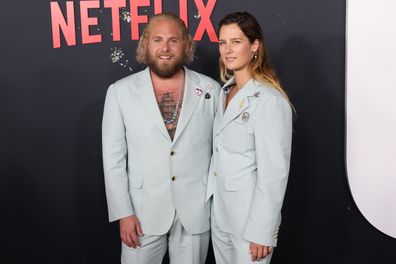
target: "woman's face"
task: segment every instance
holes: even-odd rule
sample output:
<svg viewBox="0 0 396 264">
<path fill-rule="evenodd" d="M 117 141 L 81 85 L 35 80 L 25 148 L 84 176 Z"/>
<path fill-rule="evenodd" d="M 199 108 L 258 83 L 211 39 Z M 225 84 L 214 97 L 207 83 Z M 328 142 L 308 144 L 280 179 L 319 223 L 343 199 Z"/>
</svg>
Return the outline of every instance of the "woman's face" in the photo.
<svg viewBox="0 0 396 264">
<path fill-rule="evenodd" d="M 220 57 L 226 68 L 234 72 L 243 71 L 247 71 L 249 63 L 257 50 L 259 45 L 257 39 L 251 44 L 249 40 L 241 30 L 237 24 L 228 24 L 230 25 L 225 25 L 220 28 L 219 37 L 219 47 Z"/>
</svg>

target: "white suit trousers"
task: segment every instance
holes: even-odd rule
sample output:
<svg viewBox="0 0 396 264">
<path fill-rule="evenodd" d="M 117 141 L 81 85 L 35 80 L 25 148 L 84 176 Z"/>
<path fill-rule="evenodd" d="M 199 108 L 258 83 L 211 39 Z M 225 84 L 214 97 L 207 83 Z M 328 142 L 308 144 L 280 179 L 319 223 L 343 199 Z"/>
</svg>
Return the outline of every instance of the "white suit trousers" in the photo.
<svg viewBox="0 0 396 264">
<path fill-rule="evenodd" d="M 215 254 L 216 264 L 270 264 L 273 252 L 264 258 L 259 261 L 252 262 L 251 255 L 249 251 L 250 242 L 231 233 L 223 232 L 225 231 L 220 230 L 216 222 L 215 215 L 213 211 L 213 205 L 212 203 L 211 222 L 211 229 L 213 249 Z"/>
<path fill-rule="evenodd" d="M 161 264 L 168 246 L 169 246 L 169 254 L 170 264 L 204 264 L 206 259 L 208 248 L 210 233 L 209 231 L 199 234 L 191 234 L 186 231 L 179 220 L 176 214 L 171 227 L 167 234 L 161 235 L 146 235 L 139 238 L 141 245 L 138 249 L 131 248 L 122 243 L 121 262 L 123 264 Z"/>
</svg>

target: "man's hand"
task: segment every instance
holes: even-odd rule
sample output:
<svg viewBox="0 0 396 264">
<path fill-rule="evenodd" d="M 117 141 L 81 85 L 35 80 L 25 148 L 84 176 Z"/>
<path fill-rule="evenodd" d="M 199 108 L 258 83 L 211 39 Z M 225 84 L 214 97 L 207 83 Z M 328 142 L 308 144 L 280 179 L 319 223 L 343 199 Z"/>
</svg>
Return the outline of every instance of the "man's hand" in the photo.
<svg viewBox="0 0 396 264">
<path fill-rule="evenodd" d="M 120 219 L 119 221 L 120 229 L 120 235 L 121 239 L 127 246 L 131 247 L 136 248 L 140 246 L 139 236 L 143 236 L 143 232 L 142 232 L 138 218 L 134 215 Z"/>
<path fill-rule="evenodd" d="M 251 260 L 254 261 L 258 261 L 270 254 L 271 254 L 272 250 L 273 250 L 272 247 L 267 246 L 254 243 L 255 242 L 250 242 L 249 251 L 251 255 Z"/>
</svg>

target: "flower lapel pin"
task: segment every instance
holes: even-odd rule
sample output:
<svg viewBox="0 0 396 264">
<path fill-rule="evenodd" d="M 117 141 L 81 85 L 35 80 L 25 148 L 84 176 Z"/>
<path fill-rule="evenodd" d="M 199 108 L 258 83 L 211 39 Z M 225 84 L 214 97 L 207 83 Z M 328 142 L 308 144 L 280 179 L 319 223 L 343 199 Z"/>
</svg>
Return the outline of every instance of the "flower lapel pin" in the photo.
<svg viewBox="0 0 396 264">
<path fill-rule="evenodd" d="M 197 96 L 201 96 L 203 92 L 202 91 L 200 88 L 196 88 L 195 91 L 195 95 Z"/>
</svg>

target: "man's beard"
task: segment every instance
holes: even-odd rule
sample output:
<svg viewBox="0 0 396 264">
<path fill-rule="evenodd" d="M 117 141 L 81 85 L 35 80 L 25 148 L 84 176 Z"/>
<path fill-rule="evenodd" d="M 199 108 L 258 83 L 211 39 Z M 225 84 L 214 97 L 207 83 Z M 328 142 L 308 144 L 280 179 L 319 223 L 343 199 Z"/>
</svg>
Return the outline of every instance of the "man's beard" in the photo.
<svg viewBox="0 0 396 264">
<path fill-rule="evenodd" d="M 169 78 L 175 75 L 183 66 L 183 61 L 184 61 L 183 57 L 177 58 L 173 63 L 169 64 L 163 63 L 165 64 L 160 64 L 158 59 L 148 53 L 146 55 L 146 61 L 147 65 L 153 73 L 162 78 Z"/>
</svg>

